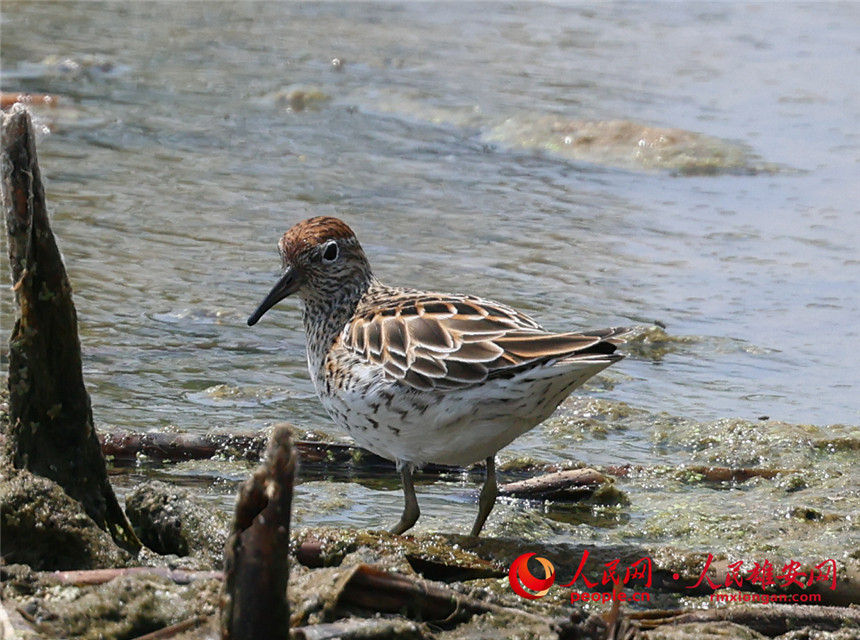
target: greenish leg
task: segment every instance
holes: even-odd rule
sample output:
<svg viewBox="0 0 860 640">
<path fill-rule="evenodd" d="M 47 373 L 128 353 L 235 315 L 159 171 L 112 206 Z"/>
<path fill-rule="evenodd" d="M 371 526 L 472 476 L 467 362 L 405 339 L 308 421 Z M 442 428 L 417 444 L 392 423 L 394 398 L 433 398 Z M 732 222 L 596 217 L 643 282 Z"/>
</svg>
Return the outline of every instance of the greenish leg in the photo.
<svg viewBox="0 0 860 640">
<path fill-rule="evenodd" d="M 413 527 L 420 515 L 420 511 L 413 483 L 412 472 L 410 465 L 404 464 L 400 470 L 405 498 L 405 505 L 404 510 L 399 522 L 389 532 L 399 535 Z"/>
<path fill-rule="evenodd" d="M 471 536 L 478 536 L 486 520 L 494 507 L 498 491 L 495 469 L 495 463 L 494 456 L 489 456 L 486 460 L 487 474 L 486 479 L 479 498 L 479 510 L 478 515 L 471 532 Z"/>
</svg>

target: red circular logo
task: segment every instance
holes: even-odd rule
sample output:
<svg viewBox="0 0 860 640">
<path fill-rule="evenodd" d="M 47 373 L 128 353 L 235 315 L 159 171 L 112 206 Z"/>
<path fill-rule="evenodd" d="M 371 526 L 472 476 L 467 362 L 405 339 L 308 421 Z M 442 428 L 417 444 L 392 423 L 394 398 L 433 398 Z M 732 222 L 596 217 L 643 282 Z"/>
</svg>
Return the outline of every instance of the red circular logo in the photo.
<svg viewBox="0 0 860 640">
<path fill-rule="evenodd" d="M 520 556 L 512 563 L 509 572 L 509 582 L 515 593 L 527 599 L 536 599 L 545 596 L 555 579 L 554 567 L 551 562 L 541 557 L 535 557 L 542 565 L 546 575 L 544 579 L 535 578 L 530 572 L 527 566 L 528 559 L 537 554 L 528 553 Z M 528 593 L 523 587 L 537 592 L 536 594 Z"/>
</svg>

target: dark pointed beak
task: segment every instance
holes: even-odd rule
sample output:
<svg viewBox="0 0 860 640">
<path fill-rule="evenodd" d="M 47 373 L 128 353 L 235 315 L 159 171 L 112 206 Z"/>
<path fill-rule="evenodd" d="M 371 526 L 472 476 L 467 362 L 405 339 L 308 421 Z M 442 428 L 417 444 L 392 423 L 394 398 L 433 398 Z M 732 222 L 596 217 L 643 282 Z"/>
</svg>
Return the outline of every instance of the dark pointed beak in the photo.
<svg viewBox="0 0 860 640">
<path fill-rule="evenodd" d="M 249 326 L 254 326 L 267 311 L 280 301 L 298 291 L 301 285 L 301 280 L 298 274 L 294 268 L 288 266 L 282 276 L 256 310 L 247 320 Z"/>
</svg>

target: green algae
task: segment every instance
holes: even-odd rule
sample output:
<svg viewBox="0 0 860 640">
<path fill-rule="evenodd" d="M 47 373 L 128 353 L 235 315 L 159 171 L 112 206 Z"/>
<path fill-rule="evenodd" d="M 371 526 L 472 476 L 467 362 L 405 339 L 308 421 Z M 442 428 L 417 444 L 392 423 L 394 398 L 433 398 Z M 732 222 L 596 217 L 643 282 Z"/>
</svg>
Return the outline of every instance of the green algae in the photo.
<svg viewBox="0 0 860 640">
<path fill-rule="evenodd" d="M 657 127 L 627 120 L 597 121 L 571 120 L 557 115 L 520 114 L 493 125 L 484 134 L 485 141 L 501 144 L 509 148 L 542 151 L 574 160 L 631 170 L 658 171 L 674 171 L 681 175 L 718 175 L 728 173 L 771 173 L 779 170 L 776 166 L 760 162 L 745 145 L 732 143 L 707 135 L 675 128 Z"/>
<path fill-rule="evenodd" d="M 108 533 L 98 527 L 77 501 L 69 497 L 56 483 L 24 471 L 9 472 L 8 468 L 0 476 L 0 525 L 2 536 L 4 563 L 24 563 L 41 570 L 105 568 L 130 565 L 133 556 L 116 546 Z"/>
<path fill-rule="evenodd" d="M 762 161 L 746 145 L 683 129 L 659 126 L 628 120 L 578 120 L 562 115 L 521 110 L 511 113 L 487 113 L 478 105 L 465 103 L 457 105 L 433 104 L 422 91 L 398 88 L 377 91 L 374 97 L 363 102 L 368 110 L 468 130 L 478 129 L 483 143 L 507 150 L 543 153 L 569 160 L 639 172 L 668 171 L 680 176 L 712 176 L 728 174 L 769 174 L 786 171 L 785 167 Z"/>
<path fill-rule="evenodd" d="M 457 546 L 452 546 L 448 538 L 440 534 L 416 536 L 399 536 L 382 531 L 355 529 L 344 529 L 329 527 L 301 528 L 292 533 L 292 546 L 299 548 L 305 542 L 311 543 L 322 551 L 316 556 L 312 566 L 328 567 L 341 565 L 346 557 L 361 549 L 372 549 L 381 556 L 397 559 L 400 563 L 405 557 L 411 564 L 417 561 L 434 566 L 445 566 L 455 569 L 459 569 L 458 574 L 463 576 L 463 570 L 470 570 L 474 575 L 503 574 L 506 569 L 488 562 L 480 557 Z"/>
<path fill-rule="evenodd" d="M 284 88 L 273 95 L 273 99 L 276 106 L 293 113 L 299 113 L 305 111 L 319 111 L 323 108 L 325 104 L 331 101 L 332 97 L 324 91 L 320 86 L 306 85 Z"/>
</svg>

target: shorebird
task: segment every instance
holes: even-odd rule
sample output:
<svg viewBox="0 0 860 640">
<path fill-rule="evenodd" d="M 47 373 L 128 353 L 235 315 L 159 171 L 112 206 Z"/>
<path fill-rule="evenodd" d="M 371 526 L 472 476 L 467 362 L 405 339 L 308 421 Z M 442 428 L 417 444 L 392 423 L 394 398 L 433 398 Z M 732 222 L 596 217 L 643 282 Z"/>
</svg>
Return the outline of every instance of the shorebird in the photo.
<svg viewBox="0 0 860 640">
<path fill-rule="evenodd" d="M 278 242 L 284 273 L 248 320 L 251 327 L 278 302 L 295 293 L 302 302 L 309 372 L 319 398 L 332 419 L 366 449 L 395 462 L 403 483 L 405 506 L 401 518 L 390 531 L 400 535 L 414 525 L 420 514 L 412 473 L 428 463 L 466 466 L 485 459 L 487 474 L 479 499 L 479 513 L 470 534 L 477 537 L 494 506 L 497 493 L 495 453 L 546 419 L 571 392 L 595 374 L 625 357 L 614 352 L 628 330 L 619 328 L 552 334 L 527 316 L 503 304 L 470 295 L 439 293 L 383 285 L 372 273 L 370 264 L 352 229 L 334 217 L 315 217 L 296 224 Z"/>
</svg>

